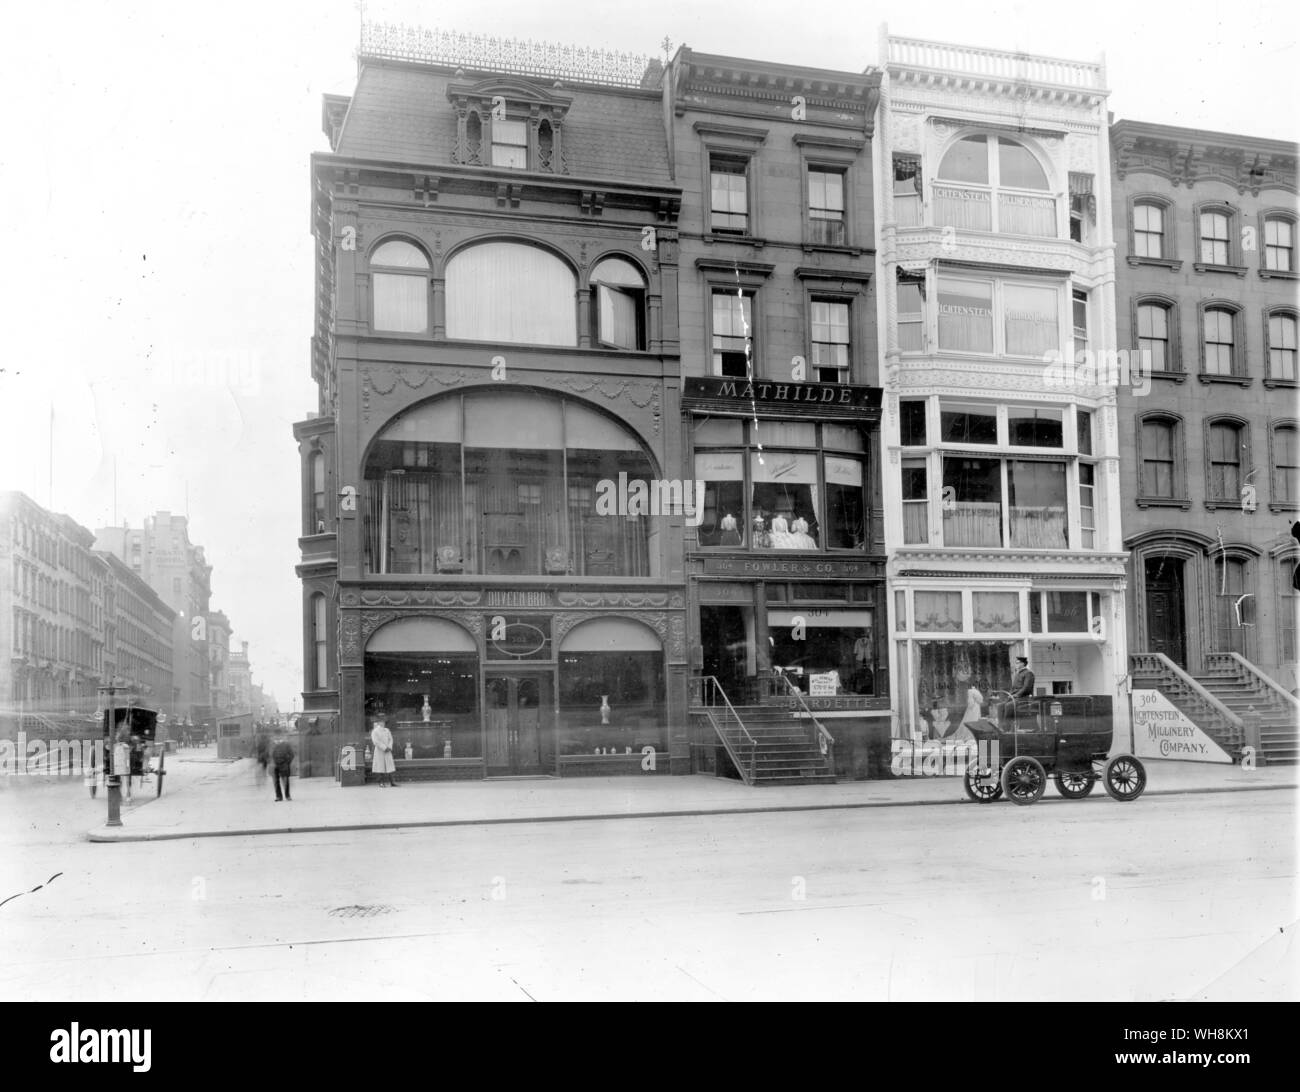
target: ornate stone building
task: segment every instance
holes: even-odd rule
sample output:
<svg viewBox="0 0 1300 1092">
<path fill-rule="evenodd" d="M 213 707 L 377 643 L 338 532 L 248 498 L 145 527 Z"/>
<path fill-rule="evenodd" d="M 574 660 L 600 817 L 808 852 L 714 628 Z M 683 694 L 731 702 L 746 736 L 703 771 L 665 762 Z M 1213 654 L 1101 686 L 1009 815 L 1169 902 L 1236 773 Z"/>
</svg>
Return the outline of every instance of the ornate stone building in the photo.
<svg viewBox="0 0 1300 1092">
<path fill-rule="evenodd" d="M 1102 65 L 889 36 L 882 28 L 880 55 L 885 68 L 876 143 L 880 318 L 884 339 L 884 518 L 891 590 L 889 624 L 898 734 L 942 739 L 1010 687 L 1015 655 L 1027 656 L 1042 695 L 1086 695 L 1113 706 L 1118 739 L 1127 739 L 1126 581 L 1120 524 L 1120 468 L 1114 382 L 1101 370 L 1114 356 L 1114 287 L 1105 71 Z"/>
<path fill-rule="evenodd" d="M 1297 144 L 1121 119 L 1110 126 L 1114 183 L 1113 230 L 1117 248 L 1116 284 L 1118 343 L 1142 358 L 1142 382 L 1119 388 L 1124 544 L 1131 553 L 1129 635 L 1136 675 L 1180 702 L 1191 717 L 1211 731 L 1226 725 L 1222 740 L 1228 747 L 1245 743 L 1243 717 L 1259 717 L 1267 758 L 1295 761 L 1297 704 L 1286 697 L 1298 688 L 1296 631 L 1300 599 L 1291 579 L 1300 557 L 1289 529 L 1300 513 L 1300 442 L 1297 437 Z"/>
<path fill-rule="evenodd" d="M 352 96 L 326 96 L 323 121 L 331 149 L 312 160 L 317 306 L 311 370 L 320 392 L 317 410 L 293 429 L 301 450 L 304 706 L 300 755 L 311 774 L 330 774 L 343 743 L 362 743 L 375 720 L 383 720 L 426 775 L 444 777 L 685 770 L 686 607 L 682 552 L 685 501 L 670 496 L 644 513 L 630 492 L 681 477 L 677 294 L 679 189 L 670 176 L 657 63 L 572 50 L 568 55 L 367 27 Z"/>
</svg>

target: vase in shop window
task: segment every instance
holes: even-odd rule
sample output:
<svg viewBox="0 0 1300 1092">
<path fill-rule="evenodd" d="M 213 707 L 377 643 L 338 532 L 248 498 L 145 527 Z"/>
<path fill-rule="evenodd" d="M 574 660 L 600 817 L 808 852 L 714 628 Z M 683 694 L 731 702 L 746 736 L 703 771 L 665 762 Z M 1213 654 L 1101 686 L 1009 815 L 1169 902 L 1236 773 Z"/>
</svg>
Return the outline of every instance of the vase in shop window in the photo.
<svg viewBox="0 0 1300 1092">
<path fill-rule="evenodd" d="M 421 714 L 423 722 L 427 724 L 431 721 L 432 708 L 430 704 L 428 695 L 423 695 L 423 703 L 421 709 Z"/>
<path fill-rule="evenodd" d="M 608 703 L 608 695 L 601 695 L 600 715 L 602 725 L 608 725 L 610 722 L 610 717 L 611 709 Z"/>
<path fill-rule="evenodd" d="M 413 744 L 408 740 L 405 745 L 404 754 L 405 759 L 410 760 L 413 758 Z"/>
</svg>

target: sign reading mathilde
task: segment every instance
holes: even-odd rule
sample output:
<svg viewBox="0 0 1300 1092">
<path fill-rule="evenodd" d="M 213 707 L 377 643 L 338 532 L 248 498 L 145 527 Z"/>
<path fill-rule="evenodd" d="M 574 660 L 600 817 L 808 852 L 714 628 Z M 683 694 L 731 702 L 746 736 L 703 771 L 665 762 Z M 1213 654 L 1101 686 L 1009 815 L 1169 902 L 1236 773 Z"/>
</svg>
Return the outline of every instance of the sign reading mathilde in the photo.
<svg viewBox="0 0 1300 1092">
<path fill-rule="evenodd" d="M 880 410 L 882 388 L 859 385 L 824 383 L 806 383 L 723 377 L 689 377 L 684 380 L 683 404 L 714 408 L 759 408 L 769 411 L 839 415 L 859 415 L 866 410 Z"/>
</svg>

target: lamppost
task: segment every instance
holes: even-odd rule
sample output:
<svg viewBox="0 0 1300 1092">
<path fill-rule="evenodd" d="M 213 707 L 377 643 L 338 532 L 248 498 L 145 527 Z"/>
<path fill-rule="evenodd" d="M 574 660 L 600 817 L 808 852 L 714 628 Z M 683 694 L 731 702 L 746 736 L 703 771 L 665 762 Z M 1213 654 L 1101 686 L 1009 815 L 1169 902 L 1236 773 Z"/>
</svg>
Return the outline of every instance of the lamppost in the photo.
<svg viewBox="0 0 1300 1092">
<path fill-rule="evenodd" d="M 105 728 L 106 741 L 105 756 L 105 780 L 108 804 L 107 826 L 112 827 L 123 826 L 120 815 L 121 803 L 121 773 L 111 766 L 114 741 L 113 732 L 115 725 L 115 694 L 119 688 L 111 684 L 97 687 L 97 694 L 107 695 L 106 723 Z M 126 775 L 130 776 L 129 764 Z"/>
</svg>

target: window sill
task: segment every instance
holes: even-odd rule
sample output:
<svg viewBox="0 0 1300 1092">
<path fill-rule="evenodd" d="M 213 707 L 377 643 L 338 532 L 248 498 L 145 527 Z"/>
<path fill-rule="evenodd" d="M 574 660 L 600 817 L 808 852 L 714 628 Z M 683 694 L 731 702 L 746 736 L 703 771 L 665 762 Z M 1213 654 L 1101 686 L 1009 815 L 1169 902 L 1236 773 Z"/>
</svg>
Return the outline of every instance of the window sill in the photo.
<svg viewBox="0 0 1300 1092">
<path fill-rule="evenodd" d="M 1258 271 L 1259 277 L 1263 279 L 1270 279 L 1297 280 L 1299 275 L 1295 271 L 1277 270 L 1272 270 L 1261 268 Z"/>
<path fill-rule="evenodd" d="M 1158 507 L 1179 508 L 1185 510 L 1190 510 L 1190 503 L 1189 499 L 1171 498 L 1147 497 L 1140 496 L 1135 500 L 1139 508 Z"/>
<path fill-rule="evenodd" d="M 1175 271 L 1181 270 L 1182 259 L 1141 257 L 1131 255 L 1127 257 L 1127 262 L 1130 266 L 1135 268 L 1143 265 L 1160 267 Z"/>
<path fill-rule="evenodd" d="M 1245 276 L 1248 270 L 1243 266 L 1196 262 L 1193 267 L 1198 272 L 1225 273 L 1241 277 Z"/>
<path fill-rule="evenodd" d="M 1300 511 L 1300 502 L 1271 502 L 1268 506 L 1270 512 L 1278 513 L 1281 512 L 1296 512 Z"/>
<path fill-rule="evenodd" d="M 838 244 L 820 243 L 809 241 L 802 242 L 802 248 L 805 253 L 833 253 L 856 257 L 869 253 L 875 253 L 864 248 L 850 245 Z"/>
<path fill-rule="evenodd" d="M 762 248 L 767 244 L 765 239 L 745 234 L 707 232 L 703 234 L 702 239 L 705 244 L 726 243 L 748 246 L 758 249 Z"/>
<path fill-rule="evenodd" d="M 1204 507 L 1208 510 L 1237 510 L 1246 511 L 1242 507 L 1242 502 L 1241 498 L 1219 498 L 1215 499 L 1208 499 L 1203 502 Z"/>
<path fill-rule="evenodd" d="M 1253 384 L 1253 378 L 1245 376 L 1231 375 L 1224 375 L 1200 372 L 1197 377 L 1202 384 L 1223 383 L 1247 387 Z"/>
<path fill-rule="evenodd" d="M 1264 387 L 1270 389 L 1280 388 L 1291 389 L 1297 388 L 1297 381 L 1292 379 L 1278 379 L 1269 377 L 1262 380 Z"/>
<path fill-rule="evenodd" d="M 1153 371 L 1148 374 L 1148 378 L 1165 380 L 1178 383 L 1185 383 L 1188 377 L 1185 372 L 1163 371 Z"/>
</svg>

